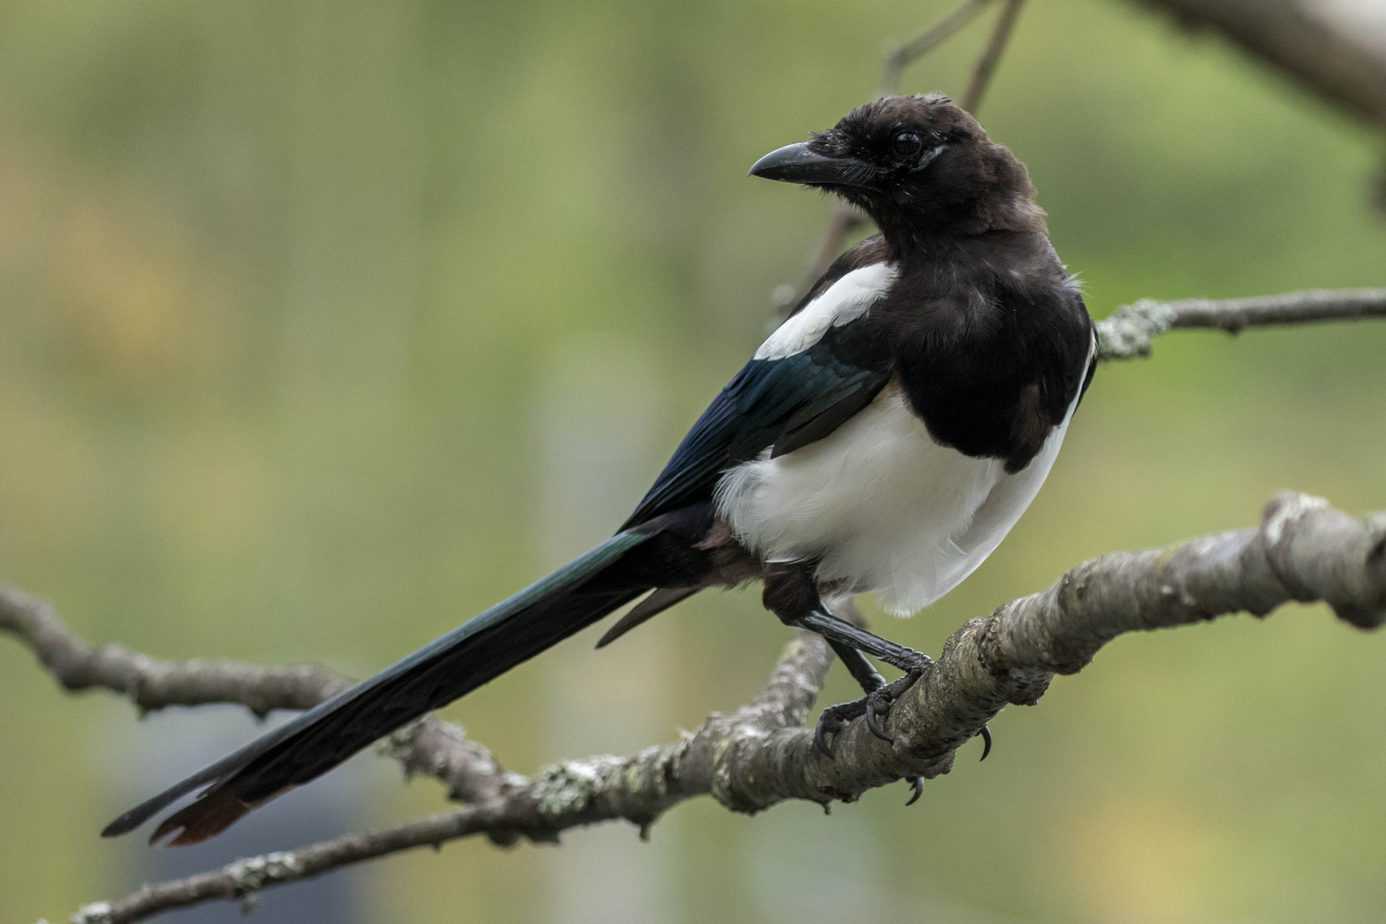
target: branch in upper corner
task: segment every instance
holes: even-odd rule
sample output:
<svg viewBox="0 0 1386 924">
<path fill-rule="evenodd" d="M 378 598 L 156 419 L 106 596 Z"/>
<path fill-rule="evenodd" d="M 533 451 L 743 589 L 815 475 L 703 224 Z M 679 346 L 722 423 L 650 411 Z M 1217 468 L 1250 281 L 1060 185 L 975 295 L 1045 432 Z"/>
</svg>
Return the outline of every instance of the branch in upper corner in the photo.
<svg viewBox="0 0 1386 924">
<path fill-rule="evenodd" d="M 142 714 L 172 706 L 191 706 L 219 703 L 240 704 L 261 718 L 276 709 L 302 710 L 312 707 L 350 685 L 350 681 L 325 668 L 309 665 L 267 667 L 226 660 L 163 661 L 116 645 L 92 646 L 72 632 L 45 602 L 11 589 L 0 588 L 0 632 L 8 632 L 32 649 L 41 663 L 69 693 L 102 688 L 128 697 Z M 430 716 L 395 733 L 385 743 L 386 750 L 400 761 L 408 774 L 421 773 L 436 777 L 446 784 L 451 798 L 469 802 L 483 801 L 514 780 L 486 748 L 465 738 L 460 728 Z"/>
<path fill-rule="evenodd" d="M 1141 300 L 1119 308 L 1098 324 L 1099 357 L 1104 360 L 1126 359 L 1150 355 L 1154 337 L 1172 329 L 1208 328 L 1235 333 L 1249 327 L 1274 326 L 1386 317 L 1386 288 L 1369 289 L 1311 290 L 1270 295 L 1224 299 L 1190 299 L 1174 301 Z"/>
<path fill-rule="evenodd" d="M 788 799 L 842 801 L 916 773 L 930 778 L 951 770 L 955 753 L 1007 704 L 1037 702 L 1055 674 L 1078 673 L 1105 643 L 1126 632 L 1190 625 L 1240 610 L 1262 615 L 1289 601 L 1326 601 L 1341 619 L 1371 629 L 1386 623 L 1386 513 L 1356 519 L 1307 494 L 1283 494 L 1267 506 L 1260 526 L 1193 539 L 1172 548 L 1112 553 L 1078 566 L 1044 592 L 1002 605 L 989 618 L 972 620 L 952 635 L 936 665 L 896 703 L 887 720 L 894 742 L 880 741 L 858 718 L 834 738 L 835 758 L 819 755 L 805 721 L 833 657 L 821 639 L 800 633 L 789 646 L 765 689 L 752 703 L 728 715 L 715 715 L 683 740 L 622 758 L 604 756 L 558 764 L 534 780 L 476 806 L 373 833 L 347 836 L 289 851 L 239 861 L 217 871 L 146 887 L 118 901 L 89 904 L 72 919 L 77 924 L 124 924 L 176 907 L 213 900 L 241 898 L 272 886 L 303 879 L 349 864 L 481 833 L 552 841 L 565 829 L 622 818 L 646 828 L 663 812 L 687 798 L 709 793 L 729 809 L 751 813 Z"/>
<path fill-rule="evenodd" d="M 1260 0 L 1142 0 L 1144 5 L 1170 12 L 1182 26 L 1213 28 L 1256 59 L 1275 68 L 1321 98 L 1379 127 L 1386 127 L 1386 41 L 1381 38 L 1379 14 L 1367 3 L 1330 3 L 1319 0 L 1281 0 L 1271 3 Z"/>
</svg>

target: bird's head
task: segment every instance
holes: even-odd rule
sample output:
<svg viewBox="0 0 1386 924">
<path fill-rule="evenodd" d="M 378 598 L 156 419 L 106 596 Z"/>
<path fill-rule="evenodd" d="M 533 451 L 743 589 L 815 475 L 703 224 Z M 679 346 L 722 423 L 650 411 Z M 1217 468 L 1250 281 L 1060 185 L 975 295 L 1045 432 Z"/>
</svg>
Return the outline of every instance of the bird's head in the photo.
<svg viewBox="0 0 1386 924">
<path fill-rule="evenodd" d="M 902 244 L 904 236 L 920 237 L 938 233 L 979 234 L 991 230 L 1044 230 L 1044 212 L 1033 202 L 1034 190 L 1024 166 L 1003 146 L 992 142 L 976 119 L 942 95 L 889 96 L 853 109 L 831 129 L 813 135 L 809 141 L 787 145 L 765 155 L 752 166 L 750 175 L 820 188 L 844 198 L 871 214 L 888 238 Z"/>
</svg>

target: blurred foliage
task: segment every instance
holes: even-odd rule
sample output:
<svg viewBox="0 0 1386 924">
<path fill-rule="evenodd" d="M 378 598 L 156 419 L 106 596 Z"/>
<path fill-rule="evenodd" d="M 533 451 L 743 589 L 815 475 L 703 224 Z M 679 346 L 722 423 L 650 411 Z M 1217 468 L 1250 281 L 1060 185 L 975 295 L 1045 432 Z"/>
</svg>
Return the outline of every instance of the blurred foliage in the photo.
<svg viewBox="0 0 1386 924">
<path fill-rule="evenodd" d="M 4 579 L 53 599 L 79 632 L 167 656 L 216 655 L 269 661 L 318 660 L 363 675 L 516 588 L 618 524 L 687 424 L 764 333 L 773 286 L 797 278 L 827 211 L 819 198 L 744 178 L 754 156 L 831 122 L 875 87 L 881 51 L 945 10 L 947 3 L 347 3 L 30 3 L 0 4 L 0 411 L 6 447 L 0 478 L 0 555 Z M 975 921 L 1370 920 L 1386 901 L 1377 859 L 1386 827 L 1386 718 L 1375 695 L 1386 644 L 1307 610 L 1117 642 L 1078 678 L 1058 680 L 1040 709 L 1002 714 L 993 759 L 931 783 L 922 804 L 904 812 L 901 786 L 833 812 L 795 804 L 746 820 L 706 802 L 679 808 L 642 845 L 624 828 L 572 833 L 561 848 L 498 850 L 479 840 L 346 872 L 375 920 L 784 921 L 820 918 Z M 1250 294 L 1306 287 L 1381 284 L 1386 228 L 1367 202 L 1381 141 L 1213 40 L 1194 40 L 1131 4 L 1085 0 L 1028 8 L 985 107 L 984 123 L 1030 164 L 1064 259 L 1083 276 L 1095 315 L 1137 297 Z M 972 581 L 916 621 L 884 627 L 904 642 L 935 650 L 950 630 L 1091 555 L 1255 522 L 1261 503 L 1282 486 L 1322 493 L 1348 509 L 1381 508 L 1386 327 L 1364 325 L 1242 335 L 1174 334 L 1158 343 L 1155 360 L 1102 369 L 1048 488 L 1011 539 Z M 10 848 L 0 870 L 0 918 L 26 920 L 137 885 L 147 852 L 141 841 L 99 842 L 94 832 L 124 801 L 177 775 L 161 758 L 200 713 L 135 720 L 109 697 L 65 698 L 16 646 L 0 642 L 0 824 Z M 448 710 L 515 769 L 663 740 L 755 690 L 785 635 L 749 592 L 700 598 L 596 656 L 587 633 Z M 367 822 L 380 824 L 438 809 L 435 785 L 397 786 L 393 768 L 365 756 L 371 778 L 355 792 Z M 977 28 L 906 74 L 908 88 L 960 92 L 984 32 Z M 231 858 L 216 842 L 195 854 L 202 866 Z M 210 746 L 219 751 L 252 731 L 247 721 Z"/>
</svg>

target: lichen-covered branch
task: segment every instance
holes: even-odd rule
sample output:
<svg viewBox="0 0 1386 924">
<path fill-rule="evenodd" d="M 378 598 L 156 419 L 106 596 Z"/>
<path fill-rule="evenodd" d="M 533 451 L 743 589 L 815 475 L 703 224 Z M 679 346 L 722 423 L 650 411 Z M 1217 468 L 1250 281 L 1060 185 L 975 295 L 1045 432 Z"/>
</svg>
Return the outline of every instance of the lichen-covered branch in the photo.
<svg viewBox="0 0 1386 924">
<path fill-rule="evenodd" d="M 214 900 L 241 900 L 265 888 L 308 878 L 352 864 L 420 847 L 437 847 L 448 841 L 484 833 L 500 844 L 523 838 L 553 842 L 564 829 L 621 818 L 640 826 L 642 834 L 661 812 L 690 797 L 711 793 L 728 805 L 737 805 L 728 767 L 744 759 L 747 751 L 804 722 L 831 663 L 832 653 L 819 637 L 800 633 L 787 647 L 765 688 L 751 703 L 727 715 L 713 715 L 697 731 L 672 744 L 648 748 L 627 757 L 600 756 L 557 763 L 530 780 L 515 775 L 489 799 L 465 808 L 376 832 L 348 835 L 299 848 L 236 861 L 218 870 L 143 888 L 117 901 L 90 903 L 72 917 L 74 924 L 116 924 L 141 920 L 171 909 Z"/>
<path fill-rule="evenodd" d="M 833 657 L 821 640 L 801 633 L 791 642 L 762 693 L 740 710 L 710 717 L 697 731 L 672 744 L 649 748 L 628 757 L 602 756 L 557 764 L 530 781 L 518 778 L 481 803 L 383 831 L 348 836 L 234 863 L 213 872 L 143 888 L 122 899 L 85 906 L 73 919 L 76 924 L 115 924 L 140 920 L 172 908 L 218 899 L 241 899 L 263 889 L 393 853 L 483 833 L 503 842 L 520 838 L 554 841 L 563 830 L 620 818 L 645 828 L 667 809 L 690 797 L 709 794 L 732 811 L 755 812 L 785 800 L 851 800 L 870 789 L 916 774 L 931 778 L 950 771 L 955 752 L 1006 705 L 1036 703 L 1055 674 L 1076 674 L 1110 640 L 1123 633 L 1188 625 L 1238 611 L 1262 615 L 1289 601 L 1326 602 L 1342 620 L 1366 629 L 1386 623 L 1386 512 L 1356 519 L 1307 494 L 1283 494 L 1268 504 L 1259 527 L 1215 534 L 1163 549 L 1112 553 L 1077 566 L 1043 592 L 1002 605 L 990 617 L 971 620 L 951 636 L 933 670 L 905 693 L 887 719 L 893 742 L 882 742 L 857 719 L 836 738 L 831 760 L 815 751 L 811 731 L 803 727 Z"/>
<path fill-rule="evenodd" d="M 934 670 L 908 692 L 891 712 L 888 726 L 895 739 L 890 745 L 873 736 L 859 720 L 839 738 L 835 761 L 818 759 L 808 730 L 783 735 L 777 747 L 756 748 L 733 767 L 731 785 L 739 807 L 764 807 L 786 798 L 849 798 L 912 773 L 930 777 L 949 771 L 956 750 L 1007 704 L 1033 704 L 1043 694 L 1054 674 L 1075 674 L 1110 640 L 1126 632 L 1189 625 L 1238 611 L 1262 615 L 1287 602 L 1326 602 L 1342 620 L 1361 628 L 1377 628 L 1386 620 L 1386 512 L 1359 519 L 1334 509 L 1323 500 L 1300 494 L 1282 494 L 1267 507 L 1260 527 L 1216 534 L 1162 549 L 1108 554 L 1072 569 L 1046 591 L 1002 605 L 989 618 L 973 620 L 951 635 Z"/>
<path fill-rule="evenodd" d="M 1216 329 L 1235 334 L 1249 327 L 1297 325 L 1328 321 L 1386 318 L 1386 288 L 1317 290 L 1225 299 L 1189 299 L 1174 301 L 1141 300 L 1120 308 L 1098 324 L 1099 355 L 1102 360 L 1126 359 L 1149 355 L 1154 337 L 1172 329 Z"/>
<path fill-rule="evenodd" d="M 276 709 L 304 710 L 348 686 L 351 681 L 325 668 L 312 665 L 268 667 L 221 659 L 159 660 L 114 644 L 92 646 L 71 631 L 45 602 L 13 589 L 0 588 L 0 632 L 11 634 L 32 649 L 42 665 L 71 693 L 97 689 L 116 692 L 128 698 L 142 714 L 169 707 L 227 703 L 243 705 L 261 718 Z M 391 735 L 383 747 L 402 763 L 407 773 L 434 776 L 447 785 L 450 797 L 467 802 L 483 801 L 507 782 L 508 775 L 487 749 L 466 738 L 459 727 L 429 716 Z"/>
</svg>

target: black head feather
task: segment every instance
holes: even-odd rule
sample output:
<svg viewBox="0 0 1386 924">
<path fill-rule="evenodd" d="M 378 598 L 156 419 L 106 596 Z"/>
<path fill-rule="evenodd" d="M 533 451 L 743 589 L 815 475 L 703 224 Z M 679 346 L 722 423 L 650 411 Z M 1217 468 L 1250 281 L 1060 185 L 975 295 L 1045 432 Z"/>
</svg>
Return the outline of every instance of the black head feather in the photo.
<svg viewBox="0 0 1386 924">
<path fill-rule="evenodd" d="M 804 150 L 835 165 L 835 172 L 827 176 L 821 170 L 802 182 L 843 197 L 873 216 L 887 238 L 899 246 L 938 233 L 972 235 L 994 230 L 1023 231 L 1045 230 L 1044 213 L 1034 202 L 1034 190 L 1025 167 L 1003 146 L 992 142 L 975 118 L 941 94 L 883 97 L 853 109 L 831 129 L 814 134 Z"/>
</svg>

